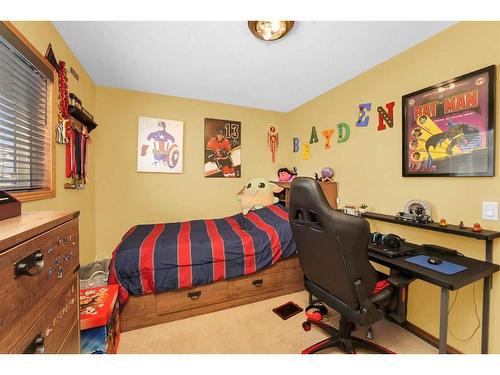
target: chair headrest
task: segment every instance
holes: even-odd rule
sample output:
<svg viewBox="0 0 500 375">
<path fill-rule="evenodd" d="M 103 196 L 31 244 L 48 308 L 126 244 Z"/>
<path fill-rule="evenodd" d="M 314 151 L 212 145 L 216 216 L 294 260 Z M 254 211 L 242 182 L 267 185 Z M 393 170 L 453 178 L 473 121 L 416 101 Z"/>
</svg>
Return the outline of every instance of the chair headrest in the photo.
<svg viewBox="0 0 500 375">
<path fill-rule="evenodd" d="M 328 203 L 321 187 L 317 181 L 308 177 L 296 177 L 291 184 L 291 196 L 290 203 L 291 207 L 305 207 L 317 210 L 324 208 L 330 208 L 329 203 Z"/>
</svg>

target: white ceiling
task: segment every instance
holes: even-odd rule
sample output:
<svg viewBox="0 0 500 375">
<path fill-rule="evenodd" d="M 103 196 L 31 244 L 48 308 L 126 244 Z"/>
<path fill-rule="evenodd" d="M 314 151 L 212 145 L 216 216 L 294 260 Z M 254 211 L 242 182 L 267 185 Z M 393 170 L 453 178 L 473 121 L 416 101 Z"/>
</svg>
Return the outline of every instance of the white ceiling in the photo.
<svg viewBox="0 0 500 375">
<path fill-rule="evenodd" d="M 339 21 L 303 21 L 296 22 L 294 28 L 284 39 L 271 43 L 258 40 L 249 31 L 245 21 L 196 22 L 166 21 L 61 21 L 53 23 L 97 85 L 108 86 L 266 109 L 287 112 L 439 32 L 453 24 L 453 22 L 430 22 L 426 21 L 404 22 L 360 21 L 353 22 Z"/>
</svg>

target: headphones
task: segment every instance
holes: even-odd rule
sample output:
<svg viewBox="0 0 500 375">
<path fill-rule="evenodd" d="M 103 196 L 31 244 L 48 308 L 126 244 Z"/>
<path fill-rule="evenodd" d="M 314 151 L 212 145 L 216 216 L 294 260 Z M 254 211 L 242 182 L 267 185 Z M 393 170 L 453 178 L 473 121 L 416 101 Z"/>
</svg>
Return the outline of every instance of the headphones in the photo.
<svg viewBox="0 0 500 375">
<path fill-rule="evenodd" d="M 387 234 L 385 235 L 378 232 L 375 232 L 371 234 L 371 242 L 375 244 L 383 244 L 389 248 L 393 249 L 400 248 L 405 240 L 398 236 L 394 234 Z"/>
<path fill-rule="evenodd" d="M 320 321 L 322 320 L 324 315 L 326 315 L 328 311 L 326 306 L 325 306 L 321 304 L 313 304 L 308 306 L 307 306 L 305 310 L 305 313 L 307 317 L 308 318 L 315 321 Z M 312 310 L 314 311 L 309 311 Z"/>
</svg>

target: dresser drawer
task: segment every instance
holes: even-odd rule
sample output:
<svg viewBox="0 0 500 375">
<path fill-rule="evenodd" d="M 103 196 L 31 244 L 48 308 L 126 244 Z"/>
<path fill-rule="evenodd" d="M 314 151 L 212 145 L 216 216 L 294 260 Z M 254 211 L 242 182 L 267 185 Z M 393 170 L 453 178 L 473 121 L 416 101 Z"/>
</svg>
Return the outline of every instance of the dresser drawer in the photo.
<svg viewBox="0 0 500 375">
<path fill-rule="evenodd" d="M 79 263 L 78 239 L 78 219 L 74 219 L 10 249 L 0 254 L 0 352 L 7 352 L 14 341 L 25 333 L 28 328 L 32 326 L 34 320 L 39 318 L 49 306 L 50 299 L 66 286 L 74 275 Z"/>
<path fill-rule="evenodd" d="M 79 323 L 80 322 L 76 321 L 70 331 L 68 335 L 60 348 L 56 354 L 80 354 L 80 334 Z"/>
<path fill-rule="evenodd" d="M 263 273 L 259 272 L 252 277 L 247 277 L 240 279 L 233 280 L 228 282 L 229 298 L 242 298 L 267 292 L 282 289 L 284 285 L 284 272 L 272 273 Z"/>
<path fill-rule="evenodd" d="M 50 306 L 11 351 L 11 353 L 53 354 L 57 353 L 74 325 L 78 323 L 79 316 L 78 289 L 78 278 L 75 274 L 69 285 L 65 288 L 50 302 Z"/>
<path fill-rule="evenodd" d="M 228 294 L 227 281 L 218 281 L 218 282 L 189 289 L 184 289 L 171 292 L 161 293 L 156 296 L 156 313 L 160 315 L 199 307 L 219 302 L 226 301 Z"/>
</svg>

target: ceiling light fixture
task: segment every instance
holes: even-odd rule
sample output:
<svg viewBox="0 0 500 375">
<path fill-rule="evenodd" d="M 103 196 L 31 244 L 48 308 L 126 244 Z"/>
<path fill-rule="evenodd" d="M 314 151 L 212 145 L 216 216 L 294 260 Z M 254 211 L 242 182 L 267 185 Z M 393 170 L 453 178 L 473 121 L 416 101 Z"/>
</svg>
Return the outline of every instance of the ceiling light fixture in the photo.
<svg viewBox="0 0 500 375">
<path fill-rule="evenodd" d="M 266 41 L 272 41 L 277 40 L 284 37 L 293 27 L 295 21 L 283 21 L 275 20 L 273 21 L 248 21 L 248 27 L 254 36 L 255 36 L 259 39 Z"/>
</svg>

